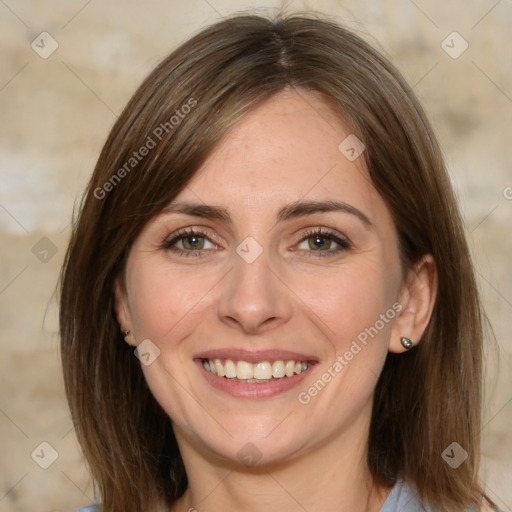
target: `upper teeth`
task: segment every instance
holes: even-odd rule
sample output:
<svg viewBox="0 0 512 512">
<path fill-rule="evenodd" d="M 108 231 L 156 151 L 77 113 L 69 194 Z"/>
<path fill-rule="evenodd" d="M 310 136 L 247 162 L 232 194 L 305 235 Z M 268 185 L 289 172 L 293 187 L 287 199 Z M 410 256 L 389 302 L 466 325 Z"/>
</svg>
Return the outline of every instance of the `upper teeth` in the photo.
<svg viewBox="0 0 512 512">
<path fill-rule="evenodd" d="M 252 379 L 259 380 L 268 380 L 272 378 L 277 378 L 290 377 L 295 374 L 299 374 L 307 369 L 310 363 L 306 362 L 290 360 L 286 361 L 282 360 L 272 361 L 274 362 L 264 361 L 253 364 L 245 361 L 235 361 L 227 359 L 223 362 L 219 359 L 203 360 L 204 368 L 214 374 L 223 377 L 234 379 L 248 380 Z"/>
</svg>

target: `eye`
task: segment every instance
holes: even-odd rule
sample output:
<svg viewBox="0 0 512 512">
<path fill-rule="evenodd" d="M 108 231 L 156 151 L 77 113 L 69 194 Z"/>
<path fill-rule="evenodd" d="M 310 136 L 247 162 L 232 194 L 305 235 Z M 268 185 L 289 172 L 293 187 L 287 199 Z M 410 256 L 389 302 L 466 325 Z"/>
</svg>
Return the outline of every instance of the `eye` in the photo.
<svg viewBox="0 0 512 512">
<path fill-rule="evenodd" d="M 165 249 L 182 254 L 187 256 L 192 255 L 198 255 L 201 251 L 214 250 L 219 248 L 219 246 L 210 240 L 205 232 L 192 229 L 184 229 L 186 230 L 181 230 L 175 235 L 171 235 L 170 239 L 165 240 L 162 247 Z"/>
<path fill-rule="evenodd" d="M 350 242 L 342 236 L 325 229 L 318 229 L 304 233 L 300 242 L 295 248 L 301 250 L 308 252 L 323 253 L 317 255 L 326 256 L 336 254 L 351 248 Z"/>
</svg>

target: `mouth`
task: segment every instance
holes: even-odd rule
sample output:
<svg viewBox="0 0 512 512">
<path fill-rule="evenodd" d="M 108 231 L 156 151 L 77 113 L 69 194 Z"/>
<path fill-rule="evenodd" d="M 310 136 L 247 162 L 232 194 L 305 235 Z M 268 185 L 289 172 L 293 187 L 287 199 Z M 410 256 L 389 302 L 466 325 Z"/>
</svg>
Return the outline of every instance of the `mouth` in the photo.
<svg viewBox="0 0 512 512">
<path fill-rule="evenodd" d="M 231 351 L 231 355 L 225 351 L 219 351 L 214 354 L 204 354 L 194 359 L 204 377 L 213 387 L 239 398 L 260 398 L 273 396 L 288 390 L 299 384 L 318 362 L 311 357 L 289 352 L 280 352 L 274 351 L 254 353 L 243 351 Z"/>
</svg>

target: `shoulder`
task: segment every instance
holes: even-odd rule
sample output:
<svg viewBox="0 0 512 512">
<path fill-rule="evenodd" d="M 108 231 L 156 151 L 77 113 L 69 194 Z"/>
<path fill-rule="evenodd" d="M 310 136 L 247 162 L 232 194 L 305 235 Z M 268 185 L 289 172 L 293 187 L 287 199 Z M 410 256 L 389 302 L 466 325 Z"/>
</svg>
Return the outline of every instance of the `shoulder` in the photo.
<svg viewBox="0 0 512 512">
<path fill-rule="evenodd" d="M 379 512 L 436 512 L 436 511 L 422 503 L 413 487 L 406 483 L 399 480 L 393 487 L 381 508 Z M 494 511 L 494 508 L 489 508 L 485 505 L 479 508 L 476 504 L 464 510 L 466 512 L 477 512 Z"/>
<path fill-rule="evenodd" d="M 394 512 L 398 511 L 405 512 L 426 512 L 426 511 L 412 487 L 408 484 L 400 480 L 393 486 L 393 487 L 382 506 L 379 512 Z"/>
</svg>

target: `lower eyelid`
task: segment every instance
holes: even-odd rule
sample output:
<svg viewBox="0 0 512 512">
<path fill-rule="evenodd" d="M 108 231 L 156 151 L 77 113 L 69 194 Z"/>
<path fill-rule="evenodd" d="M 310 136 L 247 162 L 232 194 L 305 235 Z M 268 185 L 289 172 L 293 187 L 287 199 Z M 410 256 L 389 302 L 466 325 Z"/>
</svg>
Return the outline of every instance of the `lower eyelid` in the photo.
<svg viewBox="0 0 512 512">
<path fill-rule="evenodd" d="M 342 246 L 333 249 L 325 250 L 298 249 L 294 252 L 301 252 L 309 257 L 324 257 L 335 256 L 347 251 L 349 249 Z"/>
</svg>

